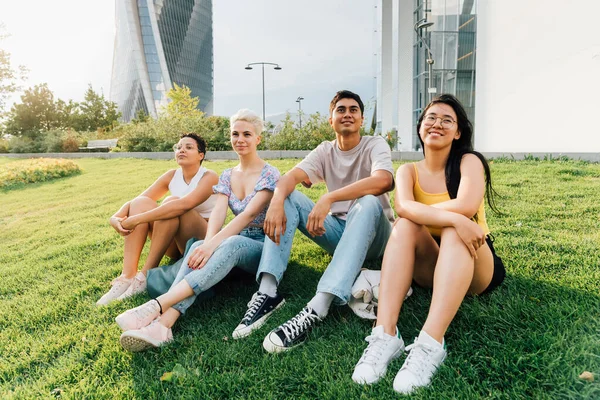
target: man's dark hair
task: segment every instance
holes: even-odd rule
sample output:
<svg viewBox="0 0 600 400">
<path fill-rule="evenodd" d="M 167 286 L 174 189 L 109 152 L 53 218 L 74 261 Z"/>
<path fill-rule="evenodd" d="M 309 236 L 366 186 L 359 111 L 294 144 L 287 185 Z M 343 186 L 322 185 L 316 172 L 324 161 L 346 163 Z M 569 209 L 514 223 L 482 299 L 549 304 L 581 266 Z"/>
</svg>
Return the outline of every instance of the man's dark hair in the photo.
<svg viewBox="0 0 600 400">
<path fill-rule="evenodd" d="M 186 133 L 181 136 L 181 140 L 182 139 L 186 137 L 194 139 L 197 142 L 198 150 L 201 153 L 206 154 L 206 141 L 200 136 L 195 133 L 191 132 L 190 133 Z"/>
<path fill-rule="evenodd" d="M 361 115 L 364 115 L 364 105 L 359 95 L 356 94 L 348 90 L 342 90 L 338 91 L 331 101 L 329 109 L 330 115 L 331 115 L 335 107 L 336 103 L 342 99 L 349 98 L 355 100 L 358 104 L 361 111 Z"/>
</svg>

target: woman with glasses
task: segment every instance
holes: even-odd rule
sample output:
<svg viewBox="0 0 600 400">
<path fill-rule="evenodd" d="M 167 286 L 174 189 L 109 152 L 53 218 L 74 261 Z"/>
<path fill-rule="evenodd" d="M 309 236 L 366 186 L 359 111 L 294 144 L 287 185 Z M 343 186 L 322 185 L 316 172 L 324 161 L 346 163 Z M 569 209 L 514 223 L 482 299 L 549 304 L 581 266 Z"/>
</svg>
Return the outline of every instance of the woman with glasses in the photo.
<svg viewBox="0 0 600 400">
<path fill-rule="evenodd" d="M 230 120 L 230 138 L 233 149 L 239 157 L 239 164 L 223 172 L 213 190 L 217 195 L 216 205 L 208 225 L 205 240 L 196 242 L 185 255 L 180 271 L 168 292 L 140 306 L 125 312 L 116 318 L 116 322 L 124 332 L 120 339 L 122 346 L 128 351 L 139 351 L 165 344 L 172 340 L 172 327 L 179 318 L 192 304 L 198 295 L 207 290 L 220 281 L 236 266 L 255 275 L 260 261 L 265 235 L 263 228 L 266 212 L 279 177 L 279 171 L 260 158 L 257 151 L 263 128 L 263 122 L 256 114 L 248 110 L 239 110 Z M 253 312 L 260 312 L 264 321 L 277 309 L 284 304 L 283 297 L 279 296 L 270 305 L 268 310 L 253 309 Z M 224 227 L 228 208 L 232 211 L 234 218 Z"/>
<path fill-rule="evenodd" d="M 505 270 L 501 260 L 495 254 L 485 214 L 484 197 L 495 211 L 490 170 L 486 159 L 472 148 L 473 129 L 463 107 L 454 96 L 444 94 L 436 98 L 427 106 L 418 120 L 417 130 L 425 159 L 416 163 L 402 165 L 397 172 L 396 181 L 395 208 L 398 216 L 384 254 L 376 326 L 366 339 L 369 344 L 356 366 L 352 378 L 357 383 L 370 384 L 379 380 L 386 372 L 388 364 L 405 350 L 404 343 L 396 326 L 404 299 L 413 281 L 420 286 L 433 289 L 431 304 L 427 318 L 418 336 L 412 344 L 406 348 L 409 353 L 393 382 L 394 391 L 406 394 L 429 384 L 435 372 L 446 357 L 444 336 L 465 296 L 489 293 L 504 280 Z"/>
<path fill-rule="evenodd" d="M 203 138 L 193 133 L 182 135 L 178 143 L 174 145 L 175 158 L 180 168 L 167 171 L 139 196 L 125 203 L 109 220 L 111 225 L 124 239 L 124 257 L 122 274 L 113 280 L 111 289 L 98 300 L 97 305 L 105 305 L 115 300 L 121 300 L 146 290 L 146 274 L 149 269 L 157 267 L 165 253 L 172 258 L 179 258 L 183 253 L 187 241 L 191 238 L 203 239 L 206 233 L 209 218 L 216 202 L 216 197 L 212 191 L 212 186 L 218 182 L 218 174 L 202 166 L 206 151 L 206 143 Z M 141 270 L 138 273 L 138 264 L 142 250 L 147 238 L 151 239 L 149 254 Z M 170 191 L 170 195 L 159 206 L 156 202 Z"/>
</svg>

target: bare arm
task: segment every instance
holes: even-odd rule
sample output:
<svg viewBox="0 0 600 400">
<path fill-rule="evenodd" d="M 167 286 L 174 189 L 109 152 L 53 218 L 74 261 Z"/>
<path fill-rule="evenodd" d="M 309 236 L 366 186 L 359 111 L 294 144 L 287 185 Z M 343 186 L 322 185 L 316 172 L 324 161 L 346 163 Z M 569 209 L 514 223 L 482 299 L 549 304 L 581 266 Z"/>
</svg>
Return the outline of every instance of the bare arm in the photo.
<svg viewBox="0 0 600 400">
<path fill-rule="evenodd" d="M 286 228 L 286 219 L 284 209 L 284 201 L 293 191 L 298 183 L 304 182 L 308 182 L 309 178 L 305 171 L 295 167 L 280 178 L 277 184 L 265 218 L 264 226 L 265 234 L 274 242 L 279 245 L 281 236 Z"/>
<path fill-rule="evenodd" d="M 122 223 L 124 228 L 129 229 L 133 229 L 137 225 L 153 221 L 173 218 L 182 215 L 207 200 L 213 194 L 212 187 L 218 183 L 218 175 L 212 171 L 207 171 L 198 183 L 197 187 L 191 192 L 179 199 L 167 202 L 152 210 L 130 217 Z"/>
<path fill-rule="evenodd" d="M 201 245 L 194 249 L 188 260 L 188 266 L 193 269 L 198 269 L 203 267 L 210 258 L 216 249 L 225 239 L 238 234 L 253 221 L 256 217 L 269 203 L 274 193 L 268 190 L 260 190 L 254 197 L 242 212 L 235 217 L 220 231 Z"/>
<path fill-rule="evenodd" d="M 445 227 L 454 227 L 470 252 L 473 257 L 476 257 L 476 251 L 485 241 L 485 235 L 482 229 L 473 221 L 459 213 L 438 208 L 420 203 L 414 200 L 413 190 L 414 182 L 413 170 L 411 164 L 405 164 L 398 169 L 397 176 L 397 190 L 395 198 L 395 205 L 396 211 L 399 217 L 404 218 L 421 225 L 425 225 Z"/>
<path fill-rule="evenodd" d="M 175 170 L 169 170 L 158 178 L 154 183 L 139 195 L 150 198 L 157 201 L 168 192 L 168 186 L 174 174 Z M 124 236 L 130 233 L 133 228 L 125 229 L 121 223 L 129 217 L 131 200 L 123 205 L 117 212 L 110 217 L 109 222 L 118 233 Z"/>
<path fill-rule="evenodd" d="M 227 215 L 228 205 L 228 198 L 226 195 L 219 193 L 217 196 L 217 200 L 214 208 L 212 212 L 208 223 L 207 232 L 205 236 L 205 241 L 209 241 L 213 237 L 220 231 L 224 224 Z"/>
<path fill-rule="evenodd" d="M 361 179 L 347 186 L 325 194 L 316 203 L 308 218 L 307 229 L 310 234 L 314 236 L 322 236 L 325 232 L 324 223 L 325 219 L 331 208 L 332 203 L 339 201 L 352 200 L 368 195 L 373 195 L 378 196 L 390 190 L 393 184 L 393 179 L 391 173 L 385 170 L 375 170 L 370 177 Z"/>
<path fill-rule="evenodd" d="M 461 214 L 468 218 L 472 218 L 476 214 L 485 195 L 485 178 L 483 166 L 478 157 L 472 154 L 467 154 L 462 159 L 460 167 L 461 173 L 461 178 L 458 190 L 457 197 L 454 199 L 433 205 L 436 208 Z"/>
</svg>

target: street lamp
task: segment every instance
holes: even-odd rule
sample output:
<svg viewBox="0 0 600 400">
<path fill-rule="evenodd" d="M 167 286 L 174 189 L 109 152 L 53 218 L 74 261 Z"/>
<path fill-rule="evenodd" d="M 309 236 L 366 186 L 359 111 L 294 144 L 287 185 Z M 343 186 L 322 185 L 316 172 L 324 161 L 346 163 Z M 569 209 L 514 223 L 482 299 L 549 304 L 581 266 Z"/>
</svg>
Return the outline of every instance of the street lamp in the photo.
<svg viewBox="0 0 600 400">
<path fill-rule="evenodd" d="M 275 63 L 265 62 L 254 62 L 256 63 L 251 63 L 246 66 L 245 69 L 248 70 L 253 70 L 252 65 L 261 65 L 262 67 L 262 89 L 263 111 L 263 122 L 265 122 L 265 93 L 264 66 L 267 65 L 273 65 L 275 70 L 280 70 L 282 69 L 279 65 Z"/>
<path fill-rule="evenodd" d="M 298 103 L 298 107 L 299 125 L 299 129 L 302 129 L 301 110 L 301 101 L 305 99 L 304 98 L 300 96 L 299 96 L 296 101 Z"/>
<path fill-rule="evenodd" d="M 428 54 L 428 58 L 426 61 L 428 64 L 428 78 L 429 76 L 428 88 L 429 100 L 431 101 L 434 93 L 438 92 L 437 91 L 436 87 L 432 87 L 432 78 L 433 80 L 432 68 L 434 61 L 430 48 L 424 39 L 421 34 L 421 30 L 431 27 L 435 22 L 428 22 L 426 18 L 424 18 L 415 23 L 414 29 L 422 44 L 426 47 Z"/>
</svg>

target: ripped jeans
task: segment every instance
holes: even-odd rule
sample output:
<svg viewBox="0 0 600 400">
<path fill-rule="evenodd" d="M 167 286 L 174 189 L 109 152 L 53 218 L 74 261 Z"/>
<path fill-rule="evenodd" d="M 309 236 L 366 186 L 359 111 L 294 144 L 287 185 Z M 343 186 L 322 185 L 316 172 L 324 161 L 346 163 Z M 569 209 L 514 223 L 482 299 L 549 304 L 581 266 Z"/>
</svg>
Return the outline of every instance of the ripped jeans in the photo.
<svg viewBox="0 0 600 400">
<path fill-rule="evenodd" d="M 334 257 L 331 261 L 318 283 L 317 292 L 323 292 L 330 293 L 336 296 L 334 303 L 341 305 L 349 301 L 351 294 L 351 288 L 365 260 L 374 259 L 383 255 L 388 240 L 392 230 L 392 226 L 385 214 L 378 198 L 372 195 L 367 195 L 356 200 L 348 212 L 346 220 L 330 215 L 325 218 L 324 225 L 326 231 L 324 235 L 312 237 L 306 229 L 309 214 L 316 204 L 302 193 L 295 190 L 285 199 L 284 208 L 287 220 L 286 229 L 280 240 L 279 246 L 266 237 L 262 256 L 256 277 L 259 282 L 261 273 L 273 274 L 279 283 L 287 267 L 296 227 L 306 236 Z"/>
<path fill-rule="evenodd" d="M 207 290 L 225 278 L 234 267 L 238 267 L 252 274 L 256 272 L 260 261 L 265 235 L 262 228 L 254 227 L 247 227 L 237 235 L 228 238 L 219 245 L 203 268 L 197 270 L 188 268 L 188 260 L 193 250 L 205 241 L 198 241 L 193 244 L 186 255 L 176 278 L 171 287 L 172 288 L 185 279 L 193 290 L 195 294 L 171 306 L 182 314 L 192 305 L 198 294 Z"/>
</svg>

